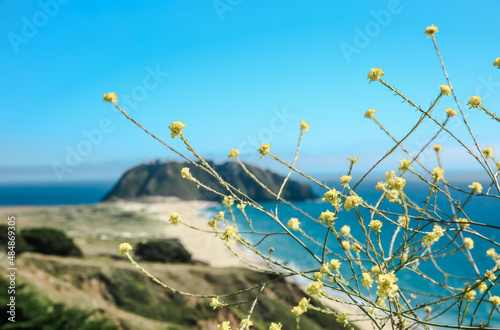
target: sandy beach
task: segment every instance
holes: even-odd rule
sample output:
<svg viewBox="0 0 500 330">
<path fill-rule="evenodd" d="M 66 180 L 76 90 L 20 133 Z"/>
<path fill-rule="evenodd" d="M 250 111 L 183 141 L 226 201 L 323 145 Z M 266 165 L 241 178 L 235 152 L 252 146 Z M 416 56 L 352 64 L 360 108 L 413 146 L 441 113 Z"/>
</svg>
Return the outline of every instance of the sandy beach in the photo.
<svg viewBox="0 0 500 330">
<path fill-rule="evenodd" d="M 178 225 L 171 224 L 169 220 L 171 214 L 175 212 L 181 214 L 181 220 L 191 226 L 208 231 L 212 231 L 212 227 L 208 226 L 207 221 L 201 214 L 201 210 L 215 204 L 214 203 L 205 201 L 187 201 L 181 200 L 175 197 L 160 197 L 146 202 L 128 201 L 116 202 L 116 205 L 129 212 L 146 212 L 148 216 L 165 223 L 165 227 L 162 236 L 169 238 L 177 238 L 192 255 L 193 259 L 206 263 L 212 267 L 249 267 L 232 253 L 216 234 L 196 230 L 188 227 L 182 224 Z M 265 267 L 264 263 L 251 254 L 252 252 L 237 244 L 230 244 L 231 248 L 235 250 L 242 259 L 251 264 Z"/>
</svg>

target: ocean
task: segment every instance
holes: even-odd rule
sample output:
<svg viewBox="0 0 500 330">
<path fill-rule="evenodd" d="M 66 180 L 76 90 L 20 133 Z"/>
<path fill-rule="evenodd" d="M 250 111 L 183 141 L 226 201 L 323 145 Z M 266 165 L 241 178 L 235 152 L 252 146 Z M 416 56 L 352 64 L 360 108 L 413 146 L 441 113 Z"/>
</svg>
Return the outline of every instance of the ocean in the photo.
<svg viewBox="0 0 500 330">
<path fill-rule="evenodd" d="M 0 206 L 21 206 L 66 205 L 89 204 L 98 203 L 101 199 L 113 186 L 116 182 L 106 181 L 101 181 L 97 182 L 74 182 L 52 183 L 6 183 L 0 184 Z"/>
<path fill-rule="evenodd" d="M 58 184 L 0 184 L 0 206 L 42 205 L 72 205 L 97 203 L 113 186 L 113 182 L 81 182 Z M 271 235 L 263 240 L 261 235 L 252 234 L 247 222 L 238 209 L 234 208 L 235 217 L 239 230 L 248 241 L 256 245 L 262 253 L 267 255 L 270 248 L 274 248 L 273 256 L 282 262 L 302 270 L 310 270 L 320 266 L 305 249 L 290 237 L 285 235 Z M 419 269 L 428 275 L 440 281 L 444 280 L 443 272 L 449 273 L 447 280 L 449 286 L 463 288 L 466 281 L 472 283 L 477 277 L 474 269 L 468 261 L 464 253 L 458 251 L 453 255 L 445 256 L 436 260 L 440 271 L 434 266 L 432 259 L 420 264 Z M 410 271 L 398 272 L 398 284 L 407 297 L 414 296 L 410 302 L 412 306 L 428 301 L 428 295 L 449 294 L 446 289 L 430 282 Z M 500 226 L 500 199 L 474 196 L 468 203 L 464 210 L 472 220 L 492 225 Z M 314 239 L 324 243 L 326 229 L 305 217 L 286 205 L 279 205 L 279 216 L 285 225 L 291 217 L 297 217 L 301 222 L 301 228 Z M 475 245 L 471 252 L 480 274 L 495 266 L 491 258 L 486 256 L 486 250 L 494 246 L 485 240 L 466 234 L 474 239 Z M 247 207 L 246 211 L 256 231 L 266 233 L 280 232 L 281 228 L 267 216 L 256 210 Z M 352 210 L 348 212 L 343 210 L 336 221 L 337 232 L 344 225 L 349 225 L 353 236 L 363 243 L 364 234 Z M 443 313 L 436 321 L 456 326 L 457 308 L 453 304 L 433 305 L 433 315 Z M 332 210 L 331 204 L 318 200 L 298 202 L 293 204 L 317 219 L 322 211 Z M 372 205 L 376 203 L 381 194 L 374 189 L 375 182 L 366 182 L 359 186 L 356 192 Z M 428 191 L 422 184 L 409 182 L 405 188 L 405 193 L 418 203 L 426 198 Z M 472 228 L 489 240 L 497 241 L 500 236 L 500 228 L 490 228 L 472 225 Z M 385 221 L 381 233 L 382 246 L 388 251 L 395 227 Z M 485 324 L 491 310 L 491 304 L 485 303 L 479 306 L 475 319 L 475 325 L 482 319 Z M 341 257 L 343 253 L 334 237 L 330 235 L 327 246 Z M 202 212 L 208 220 L 224 208 L 221 204 L 207 209 Z M 343 277 L 354 283 L 348 262 L 343 262 L 341 268 Z M 303 238 L 311 252 L 321 257 L 322 249 Z M 500 327 L 500 313 L 495 312 L 490 326 Z M 438 199 L 438 205 L 442 205 L 442 212 L 449 213 L 449 207 L 446 200 Z M 384 201 L 381 208 L 385 210 L 394 208 L 400 213 L 397 205 Z M 443 248 L 448 240 L 444 236 L 432 249 Z M 261 204 L 268 210 L 274 210 L 275 203 L 267 202 Z M 453 193 L 454 197 L 462 201 L 466 200 L 466 195 Z M 494 295 L 500 295 L 500 290 L 496 285 L 490 292 Z M 369 213 L 361 211 L 362 218 L 369 219 Z M 315 187 L 315 192 L 319 195 L 325 191 Z M 395 244 L 396 248 L 403 234 L 400 233 Z M 370 293 L 375 294 L 377 284 L 375 283 Z M 471 303 L 469 311 L 474 310 L 477 304 Z M 465 183 L 462 188 L 468 190 Z M 370 220 L 364 220 L 366 226 Z M 360 273 L 359 269 L 355 268 L 356 273 Z M 469 319 L 463 325 L 468 325 Z M 326 260 L 332 259 L 329 255 Z M 476 298 L 482 297 L 479 293 Z M 445 309 L 451 305 L 451 309 Z"/>
</svg>

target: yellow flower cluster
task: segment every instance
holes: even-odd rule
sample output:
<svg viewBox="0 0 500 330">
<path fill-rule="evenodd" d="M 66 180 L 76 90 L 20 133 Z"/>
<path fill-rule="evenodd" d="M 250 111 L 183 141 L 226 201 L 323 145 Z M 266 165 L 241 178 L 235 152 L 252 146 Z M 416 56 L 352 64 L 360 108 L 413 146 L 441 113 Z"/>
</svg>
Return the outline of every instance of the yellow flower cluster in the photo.
<svg viewBox="0 0 500 330">
<path fill-rule="evenodd" d="M 240 153 L 240 152 L 237 148 L 233 148 L 228 154 L 228 158 L 237 158 L 237 155 L 241 154 Z"/>
<path fill-rule="evenodd" d="M 472 189 L 474 193 L 481 193 L 483 189 L 482 185 L 480 183 L 476 182 L 472 182 L 472 184 L 468 186 L 468 187 Z"/>
<path fill-rule="evenodd" d="M 412 162 L 410 160 L 404 159 L 400 161 L 400 165 L 398 169 L 400 173 L 403 173 L 409 170 Z"/>
<path fill-rule="evenodd" d="M 386 294 L 390 297 L 394 297 L 395 294 L 399 287 L 395 284 L 398 280 L 394 273 L 390 273 L 388 274 L 379 274 L 377 281 L 376 281 L 378 285 L 377 296 L 381 297 Z"/>
<path fill-rule="evenodd" d="M 470 220 L 469 220 L 465 218 L 459 218 L 454 220 L 459 224 L 461 228 L 466 228 L 470 226 Z"/>
<path fill-rule="evenodd" d="M 402 190 L 406 184 L 406 180 L 404 178 L 398 177 L 394 177 L 393 179 L 392 186 L 397 190 Z"/>
<path fill-rule="evenodd" d="M 382 66 L 381 68 L 372 68 L 370 73 L 367 76 L 368 79 L 370 79 L 370 81 L 377 81 L 385 74 L 382 70 Z"/>
<path fill-rule="evenodd" d="M 469 249 L 473 249 L 474 247 L 474 242 L 470 237 L 466 237 L 465 239 L 464 237 L 464 246 Z"/>
<path fill-rule="evenodd" d="M 381 272 L 380 267 L 377 265 L 373 265 L 370 271 L 370 272 L 374 274 L 377 274 Z"/>
<path fill-rule="evenodd" d="M 261 155 L 260 159 L 261 158 L 270 152 L 271 144 L 269 143 L 262 143 L 258 150 L 258 151 Z"/>
<path fill-rule="evenodd" d="M 481 96 L 472 96 L 468 102 L 467 104 L 471 106 L 468 108 L 479 108 L 481 105 Z"/>
<path fill-rule="evenodd" d="M 217 222 L 223 219 L 224 217 L 225 211 L 219 211 L 219 213 L 212 219 L 208 222 L 208 225 L 213 228 L 215 229 Z"/>
<path fill-rule="evenodd" d="M 402 226 L 406 228 L 409 224 L 409 217 L 407 216 L 399 216 L 397 222 L 398 220 L 398 223 Z"/>
<path fill-rule="evenodd" d="M 493 148 L 490 146 L 488 146 L 484 148 L 482 152 L 485 158 L 492 158 L 493 156 Z"/>
<path fill-rule="evenodd" d="M 352 178 L 350 175 L 343 175 L 340 179 L 341 184 L 344 186 L 345 186 L 349 183 Z"/>
<path fill-rule="evenodd" d="M 320 273 L 322 279 L 325 275 L 329 275 L 331 274 L 329 264 L 323 264 L 321 268 L 319 273 Z"/>
<path fill-rule="evenodd" d="M 435 181 L 438 181 L 444 179 L 444 169 L 443 169 L 440 167 L 434 167 L 433 170 L 432 175 Z"/>
<path fill-rule="evenodd" d="M 349 313 L 341 313 L 341 315 L 340 313 L 336 319 L 337 322 L 340 323 L 344 324 L 348 324 L 348 318 L 347 320 L 348 314 Z"/>
<path fill-rule="evenodd" d="M 334 221 L 337 219 L 337 218 L 334 213 L 328 210 L 326 211 L 321 213 L 321 214 L 319 217 L 319 219 L 323 222 L 327 224 L 335 225 Z"/>
<path fill-rule="evenodd" d="M 496 306 L 500 305 L 500 297 L 498 296 L 494 296 L 490 297 L 489 301 L 495 306 Z"/>
<path fill-rule="evenodd" d="M 436 242 L 443 236 L 444 236 L 443 229 L 441 226 L 436 224 L 435 226 L 434 224 L 433 230 L 432 232 L 427 234 L 424 238 L 423 243 L 424 241 L 424 245 L 431 245 Z"/>
<path fill-rule="evenodd" d="M 212 300 L 210 304 L 210 305 L 214 310 L 218 307 L 222 305 L 221 304 L 218 299 L 220 297 L 215 297 L 217 298 L 212 298 Z"/>
<path fill-rule="evenodd" d="M 394 178 L 396 173 L 395 172 L 394 170 L 389 171 L 391 172 L 387 172 L 385 173 L 386 181 L 386 185 L 390 188 L 394 187 L 393 186 L 392 184 L 393 182 L 393 178 Z"/>
<path fill-rule="evenodd" d="M 292 229 L 295 230 L 299 230 L 299 229 L 301 222 L 299 222 L 298 218 L 292 218 L 288 221 L 287 226 L 287 227 Z"/>
<path fill-rule="evenodd" d="M 339 196 L 340 192 L 335 190 L 336 189 L 332 189 L 324 193 L 324 199 L 323 197 L 322 201 L 327 201 L 331 203 L 336 209 L 338 208 L 341 201 L 341 199 Z"/>
<path fill-rule="evenodd" d="M 172 140 L 175 136 L 179 136 L 183 133 L 180 132 L 186 127 L 186 124 L 183 123 L 178 121 L 174 121 L 176 122 L 172 122 L 172 123 L 169 127 L 169 128 L 171 131 L 171 136 Z"/>
<path fill-rule="evenodd" d="M 375 117 L 376 111 L 375 109 L 368 109 L 370 110 L 366 111 L 364 117 L 366 118 L 373 119 Z"/>
<path fill-rule="evenodd" d="M 460 227 L 465 228 L 469 227 L 470 225 L 470 220 L 469 220 L 465 218 L 457 218 L 459 219 L 455 219 L 455 222 L 461 225 L 460 226 Z"/>
<path fill-rule="evenodd" d="M 358 162 L 359 160 L 359 158 L 355 157 L 352 155 L 348 158 L 346 159 L 352 164 L 354 164 Z"/>
<path fill-rule="evenodd" d="M 282 328 L 282 324 L 280 323 L 274 323 L 274 322 L 269 326 L 269 330 L 281 330 Z"/>
<path fill-rule="evenodd" d="M 457 111 L 449 107 L 445 109 L 445 111 L 447 115 L 447 116 L 451 117 L 454 117 L 457 113 Z"/>
<path fill-rule="evenodd" d="M 346 210 L 347 211 L 351 210 L 351 209 L 360 205 L 363 203 L 363 199 L 360 197 L 356 195 L 350 195 L 352 196 L 348 196 L 345 201 L 344 206 Z"/>
<path fill-rule="evenodd" d="M 301 131 L 304 133 L 308 131 L 309 131 L 310 126 L 309 126 L 308 122 L 303 120 L 299 124 Z"/>
<path fill-rule="evenodd" d="M 320 281 L 324 278 L 325 274 L 320 271 L 321 272 L 315 272 L 313 275 L 313 279 L 316 281 Z M 320 269 L 323 270 L 323 267 Z"/>
<path fill-rule="evenodd" d="M 229 321 L 224 321 L 223 323 L 218 325 L 218 330 L 231 330 L 230 323 Z"/>
<path fill-rule="evenodd" d="M 432 148 L 437 152 L 439 152 L 443 150 L 443 149 L 442 145 L 438 144 L 434 144 Z"/>
<path fill-rule="evenodd" d="M 131 245 L 128 243 L 121 243 L 119 246 L 118 251 L 121 255 L 125 255 L 127 252 L 133 249 Z"/>
<path fill-rule="evenodd" d="M 190 174 L 190 169 L 186 167 L 184 167 L 183 169 L 182 167 L 181 173 L 181 177 L 187 179 L 191 179 L 192 177 L 191 172 Z"/>
<path fill-rule="evenodd" d="M 386 198 L 387 198 L 389 202 L 393 202 L 396 203 L 400 201 L 399 198 L 399 194 L 398 190 L 394 189 L 391 189 L 386 191 Z"/>
<path fill-rule="evenodd" d="M 303 297 L 299 302 L 298 306 L 293 307 L 292 309 L 292 313 L 293 313 L 297 316 L 299 316 L 304 313 L 307 312 L 310 302 L 310 299 Z"/>
<path fill-rule="evenodd" d="M 323 296 L 325 295 L 325 291 L 323 288 L 323 283 L 319 281 L 315 281 L 315 282 L 310 283 L 307 288 L 307 293 L 310 295 L 316 295 L 319 297 Z"/>
<path fill-rule="evenodd" d="M 497 256 L 497 254 L 494 248 L 491 248 L 487 250 L 486 255 L 492 258 L 496 258 Z"/>
<path fill-rule="evenodd" d="M 468 302 L 469 302 L 473 299 L 475 298 L 476 294 L 477 294 L 475 290 L 469 290 L 464 293 L 464 299 Z"/>
<path fill-rule="evenodd" d="M 373 279 L 370 273 L 366 272 L 364 272 L 363 274 L 362 272 L 363 279 L 361 281 L 362 285 L 368 288 L 371 288 L 373 284 Z"/>
<path fill-rule="evenodd" d="M 341 265 L 341 263 L 340 261 L 336 259 L 332 259 L 329 264 L 329 266 L 334 272 L 338 272 Z"/>
<path fill-rule="evenodd" d="M 486 279 L 492 282 L 498 277 L 496 276 L 495 276 L 494 272 L 490 270 L 487 270 L 484 275 Z"/>
<path fill-rule="evenodd" d="M 238 232 L 237 228 L 231 226 L 227 226 L 223 234 L 222 235 L 222 239 L 226 241 L 228 241 L 231 239 L 236 237 Z"/>
<path fill-rule="evenodd" d="M 105 93 L 103 97 L 103 100 L 106 102 L 116 103 L 118 101 L 116 93 L 112 92 L 108 92 L 110 93 Z"/>
<path fill-rule="evenodd" d="M 379 191 L 383 191 L 386 187 L 386 184 L 384 182 L 380 181 L 379 183 L 378 181 L 375 187 L 375 190 Z"/>
<path fill-rule="evenodd" d="M 222 203 L 225 207 L 230 208 L 234 203 L 234 198 L 230 196 L 225 196 L 223 199 Z"/>
<path fill-rule="evenodd" d="M 484 291 L 486 291 L 488 287 L 488 286 L 485 282 L 481 282 L 478 286 L 477 288 L 480 294 L 484 293 Z M 479 282 L 479 281 L 480 280 L 476 281 Z"/>
<path fill-rule="evenodd" d="M 447 85 L 442 84 L 441 86 L 440 84 L 441 92 L 442 94 L 448 96 L 449 96 L 451 92 L 451 88 Z"/>
<path fill-rule="evenodd" d="M 434 34 L 438 32 L 438 28 L 434 25 L 430 25 L 432 26 L 428 26 L 425 30 L 425 32 L 428 36 L 429 39 L 431 37 L 434 36 Z"/>
<path fill-rule="evenodd" d="M 347 236 L 350 235 L 351 227 L 347 225 L 344 225 L 340 230 L 340 234 L 345 235 L 343 236 Z"/>
<path fill-rule="evenodd" d="M 372 220 L 369 224 L 368 226 L 374 231 L 377 233 L 379 233 L 381 230 L 382 225 L 383 225 L 381 221 L 377 220 Z"/>
<path fill-rule="evenodd" d="M 493 65 L 498 67 L 500 70 L 500 57 L 499 58 L 495 58 L 497 59 L 493 62 Z"/>
<path fill-rule="evenodd" d="M 174 225 L 178 225 L 180 222 L 181 216 L 180 214 L 175 212 L 176 213 L 172 213 L 169 219 L 170 223 Z"/>
</svg>

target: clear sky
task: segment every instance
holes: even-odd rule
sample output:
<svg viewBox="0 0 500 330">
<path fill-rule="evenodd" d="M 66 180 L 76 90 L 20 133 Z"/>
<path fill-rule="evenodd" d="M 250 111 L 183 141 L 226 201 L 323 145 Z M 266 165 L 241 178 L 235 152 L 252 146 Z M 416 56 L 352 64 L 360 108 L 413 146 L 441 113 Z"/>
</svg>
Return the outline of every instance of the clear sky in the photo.
<svg viewBox="0 0 500 330">
<path fill-rule="evenodd" d="M 418 119 L 418 113 L 377 83 L 369 84 L 366 76 L 372 67 L 384 67 L 386 81 L 426 108 L 439 92 L 439 85 L 446 83 L 431 40 L 424 33 L 425 26 L 438 25 L 437 40 L 455 90 L 481 145 L 490 145 L 500 150 L 499 126 L 476 110 L 467 110 L 466 103 L 470 96 L 483 94 L 483 104 L 497 113 L 500 102 L 500 71 L 491 64 L 500 54 L 500 1 L 336 1 L 328 0 L 306 1 L 221 0 L 177 1 L 99 1 L 55 0 L 25 1 L 3 0 L 0 4 L 0 87 L 1 93 L 0 148 L 0 181 L 43 179 L 47 181 L 115 178 L 133 164 L 156 158 L 171 159 L 174 155 L 126 120 L 101 98 L 105 92 L 116 91 L 121 105 L 142 124 L 180 150 L 185 150 L 177 139 L 171 140 L 168 127 L 173 120 L 187 123 L 184 134 L 201 154 L 222 162 L 231 148 L 239 147 L 243 159 L 259 164 L 256 148 L 261 143 L 270 141 L 274 152 L 289 160 L 293 155 L 299 132 L 298 121 L 307 120 L 312 128 L 304 138 L 299 166 L 313 173 L 339 172 L 347 168 L 346 158 L 352 154 L 360 158 L 359 170 L 368 168 L 392 146 L 391 140 L 371 121 L 362 117 L 370 107 L 377 110 L 377 117 L 396 137 L 401 138 Z M 439 140 L 444 147 L 445 169 L 469 169 L 475 166 L 451 138 Z M 404 145 L 414 151 L 433 134 L 435 127 L 426 122 Z M 457 116 L 449 127 L 470 145 L 463 122 Z M 435 115 L 443 120 L 445 107 L 457 107 L 448 96 L 436 106 Z M 402 155 L 398 153 L 383 166 L 393 169 Z M 430 153 L 425 162 L 432 165 L 435 160 Z M 60 164 L 59 173 L 53 168 Z"/>
</svg>

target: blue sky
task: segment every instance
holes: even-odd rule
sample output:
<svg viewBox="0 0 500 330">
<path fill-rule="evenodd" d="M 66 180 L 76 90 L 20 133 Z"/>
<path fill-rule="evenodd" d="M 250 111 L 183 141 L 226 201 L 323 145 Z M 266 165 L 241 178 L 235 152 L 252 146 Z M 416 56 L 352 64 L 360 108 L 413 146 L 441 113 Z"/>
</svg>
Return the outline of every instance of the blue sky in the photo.
<svg viewBox="0 0 500 330">
<path fill-rule="evenodd" d="M 471 95 L 483 94 L 483 104 L 497 112 L 500 99 L 500 71 L 491 64 L 500 55 L 498 1 L 467 2 L 402 1 L 260 1 L 256 0 L 184 1 L 94 1 L 60 0 L 24 1 L 0 0 L 0 89 L 2 93 L 0 131 L 1 144 L 0 181 L 31 180 L 57 181 L 61 180 L 115 179 L 126 169 L 134 164 L 156 158 L 176 157 L 125 119 L 101 98 L 104 93 L 114 91 L 132 116 L 174 147 L 184 150 L 178 139 L 171 140 L 168 127 L 173 120 L 187 123 L 184 134 L 201 154 L 222 162 L 231 148 L 240 147 L 243 159 L 265 166 L 274 166 L 267 160 L 260 161 L 254 145 L 269 141 L 275 153 L 289 160 L 294 153 L 301 119 L 309 121 L 311 129 L 304 138 L 299 166 L 312 173 L 343 172 L 347 167 L 346 158 L 353 154 L 360 158 L 359 171 L 368 168 L 392 146 L 391 141 L 372 121 L 362 118 L 370 107 L 377 110 L 377 118 L 397 137 L 402 137 L 418 118 L 418 113 L 377 83 L 369 84 L 366 76 L 372 67 L 383 67 L 386 79 L 422 107 L 427 107 L 439 92 L 439 85 L 446 83 L 431 40 L 422 31 L 432 23 L 439 27 L 437 40 L 455 90 L 481 145 L 500 148 L 497 125 L 477 111 L 466 110 L 465 104 Z M 453 139 L 444 138 L 439 141 L 444 147 L 445 168 L 452 170 L 476 168 Z M 407 141 L 406 148 L 414 150 L 434 133 L 435 126 L 426 123 Z M 471 145 L 461 118 L 454 118 L 449 127 Z M 457 107 L 448 96 L 436 107 L 435 116 L 442 119 L 446 107 Z M 394 168 L 403 156 L 399 151 L 382 168 Z M 431 167 L 436 161 L 430 153 L 424 161 Z M 61 164 L 65 170 L 54 171 L 55 164 Z"/>
</svg>

